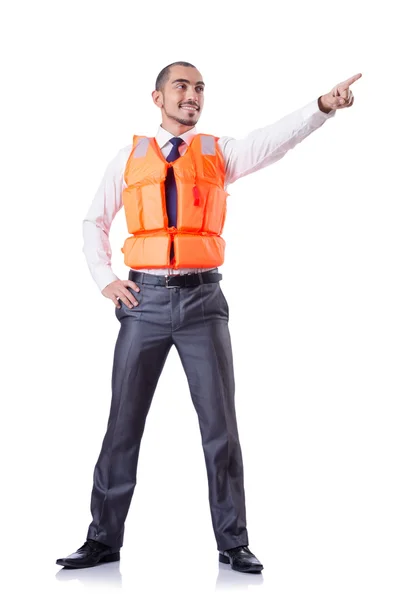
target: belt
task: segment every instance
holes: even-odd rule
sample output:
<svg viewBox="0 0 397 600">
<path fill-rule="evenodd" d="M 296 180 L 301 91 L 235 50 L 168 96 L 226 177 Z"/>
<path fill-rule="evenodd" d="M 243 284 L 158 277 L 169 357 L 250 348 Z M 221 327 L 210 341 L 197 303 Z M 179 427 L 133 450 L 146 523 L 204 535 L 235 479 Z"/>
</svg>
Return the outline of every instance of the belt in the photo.
<svg viewBox="0 0 397 600">
<path fill-rule="evenodd" d="M 165 286 L 166 288 L 181 287 L 191 287 L 199 285 L 203 283 L 215 283 L 220 281 L 223 277 L 221 273 L 205 271 L 204 272 L 181 275 L 165 275 L 167 276 L 154 275 L 147 273 L 140 273 L 130 270 L 128 278 L 133 281 L 143 283 L 160 286 Z"/>
</svg>

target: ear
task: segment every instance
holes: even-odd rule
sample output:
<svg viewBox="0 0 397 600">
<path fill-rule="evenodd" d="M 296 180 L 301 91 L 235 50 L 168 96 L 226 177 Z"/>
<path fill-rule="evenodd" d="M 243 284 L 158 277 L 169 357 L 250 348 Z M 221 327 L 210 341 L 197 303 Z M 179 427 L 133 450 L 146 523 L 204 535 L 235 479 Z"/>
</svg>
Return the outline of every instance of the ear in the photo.
<svg viewBox="0 0 397 600">
<path fill-rule="evenodd" d="M 162 108 L 163 106 L 163 95 L 161 91 L 158 91 L 156 90 L 152 92 L 152 97 L 153 101 L 157 107 Z"/>
</svg>

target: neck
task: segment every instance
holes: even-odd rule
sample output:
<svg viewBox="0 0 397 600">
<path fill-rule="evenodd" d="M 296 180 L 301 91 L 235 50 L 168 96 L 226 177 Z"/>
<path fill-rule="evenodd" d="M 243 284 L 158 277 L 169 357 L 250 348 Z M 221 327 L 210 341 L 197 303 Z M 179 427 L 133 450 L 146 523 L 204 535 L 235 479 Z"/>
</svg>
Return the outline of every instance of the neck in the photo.
<svg viewBox="0 0 397 600">
<path fill-rule="evenodd" d="M 163 120 L 161 124 L 162 128 L 171 133 L 176 137 L 178 137 L 182 134 L 186 133 L 186 132 L 191 130 L 196 126 L 194 125 L 185 125 L 178 123 L 174 121 L 167 120 Z"/>
</svg>

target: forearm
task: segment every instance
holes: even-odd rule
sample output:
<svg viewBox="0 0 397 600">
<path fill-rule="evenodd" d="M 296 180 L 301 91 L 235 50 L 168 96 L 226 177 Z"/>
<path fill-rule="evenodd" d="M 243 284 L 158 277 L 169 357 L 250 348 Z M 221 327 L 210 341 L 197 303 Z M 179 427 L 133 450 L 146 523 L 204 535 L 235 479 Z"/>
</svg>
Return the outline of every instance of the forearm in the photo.
<svg viewBox="0 0 397 600">
<path fill-rule="evenodd" d="M 110 245 L 108 232 L 104 231 L 94 222 L 89 219 L 84 219 L 83 224 L 83 237 L 84 241 L 83 250 L 89 270 L 100 291 L 101 291 L 110 283 L 118 279 L 112 270 L 111 265 L 111 261 L 112 253 Z"/>
<path fill-rule="evenodd" d="M 223 137 L 218 140 L 224 155 L 226 164 L 226 185 L 235 181 L 240 178 L 270 165 L 279 160 L 290 150 L 335 115 L 335 110 L 327 114 L 321 110 L 317 98 L 303 107 L 262 128 L 252 131 L 248 136 L 239 140 Z"/>
</svg>

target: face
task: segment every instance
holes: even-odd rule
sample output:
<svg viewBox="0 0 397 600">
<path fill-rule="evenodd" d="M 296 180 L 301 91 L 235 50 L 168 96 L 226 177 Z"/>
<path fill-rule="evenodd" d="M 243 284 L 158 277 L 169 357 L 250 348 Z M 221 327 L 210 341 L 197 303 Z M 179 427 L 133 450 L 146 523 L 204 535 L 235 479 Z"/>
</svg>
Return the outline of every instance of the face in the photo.
<svg viewBox="0 0 397 600">
<path fill-rule="evenodd" d="M 200 73 L 197 69 L 191 67 L 173 66 L 170 71 L 170 75 L 164 87 L 163 92 L 153 92 L 153 98 L 157 106 L 161 107 L 163 118 L 163 123 L 177 124 L 189 127 L 194 127 L 199 119 L 204 103 L 204 84 L 203 79 Z"/>
</svg>

